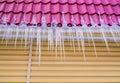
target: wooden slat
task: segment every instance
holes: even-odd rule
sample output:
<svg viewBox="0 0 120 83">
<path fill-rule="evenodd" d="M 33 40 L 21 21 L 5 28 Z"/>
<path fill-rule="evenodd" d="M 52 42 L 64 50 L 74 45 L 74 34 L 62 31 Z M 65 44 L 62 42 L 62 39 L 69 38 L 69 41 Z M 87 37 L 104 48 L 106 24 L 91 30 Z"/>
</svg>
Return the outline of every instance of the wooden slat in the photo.
<svg viewBox="0 0 120 83">
<path fill-rule="evenodd" d="M 35 82 L 39 83 L 37 82 L 43 82 L 41 83 L 46 82 L 60 82 L 64 83 L 69 82 L 75 82 L 73 83 L 78 82 L 83 82 L 81 83 L 86 82 L 91 82 L 89 83 L 93 82 L 97 82 L 95 83 L 99 82 L 97 83 L 102 82 L 108 82 L 109 83 L 110 82 L 115 83 L 113 82 L 118 82 L 119 83 L 120 81 L 120 77 L 31 77 L 31 82 L 37 83 Z"/>
<path fill-rule="evenodd" d="M 17 76 L 13 77 L 8 76 L 6 77 L 0 77 L 0 83 L 22 83 L 20 82 L 25 83 L 26 79 L 26 77 L 15 77 Z"/>
<path fill-rule="evenodd" d="M 15 48 L 14 43 L 15 42 L 8 42 L 7 46 L 6 47 L 5 42 L 1 43 L 0 44 L 0 83 L 25 83 L 26 79 L 27 66 L 28 62 L 27 64 L 28 60 L 28 53 L 29 53 L 28 49 L 29 49 L 27 44 L 27 46 L 26 51 L 23 43 L 22 47 L 18 44 L 17 43 Z"/>
<path fill-rule="evenodd" d="M 54 71 L 48 71 L 44 70 L 42 71 L 31 71 L 31 76 L 38 77 L 86 77 L 84 76 L 89 77 L 87 76 L 94 77 L 94 76 L 98 77 L 96 76 L 101 77 L 101 76 L 105 77 L 114 76 L 112 77 L 116 76 L 114 77 L 120 77 L 120 71 L 112 71 L 106 70 L 107 71 L 104 70 L 102 71 L 98 70 L 100 71 L 95 70 L 97 71 L 93 70 L 95 71 L 88 70 L 84 71 L 86 70 L 79 70 L 81 71 L 78 70 L 74 71 L 76 70 L 71 71 L 73 70 L 60 70 L 56 71 L 58 70 Z"/>
<path fill-rule="evenodd" d="M 61 71 L 65 70 L 63 71 L 67 70 L 65 71 L 69 70 L 76 71 L 77 70 L 81 70 L 79 71 L 84 70 L 92 70 L 90 71 L 96 70 L 97 71 L 102 70 L 100 71 L 105 70 L 114 70 L 112 71 L 120 70 L 120 67 L 118 66 L 107 66 L 101 65 L 103 66 L 95 66 L 91 65 L 87 66 L 89 65 L 84 66 L 86 65 L 81 66 L 83 65 L 77 66 L 71 66 L 73 65 L 69 66 L 57 66 L 57 67 L 53 65 L 54 66 L 40 66 L 42 65 L 38 66 L 39 65 L 35 66 L 33 64 L 32 69 L 34 71 Z M 0 69 L 1 69 L 1 68 L 0 67 Z"/>
</svg>

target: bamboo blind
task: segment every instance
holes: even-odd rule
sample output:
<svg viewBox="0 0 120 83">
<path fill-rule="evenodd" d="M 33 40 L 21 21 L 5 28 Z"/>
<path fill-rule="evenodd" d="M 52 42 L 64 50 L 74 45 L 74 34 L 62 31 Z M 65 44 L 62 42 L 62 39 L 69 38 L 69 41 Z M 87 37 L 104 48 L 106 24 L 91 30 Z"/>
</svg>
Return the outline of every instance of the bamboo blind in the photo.
<svg viewBox="0 0 120 83">
<path fill-rule="evenodd" d="M 43 41 L 42 43 L 41 60 L 39 65 L 38 60 L 38 56 L 36 56 L 36 45 L 35 41 L 33 41 L 32 50 L 32 59 L 30 77 L 30 83 L 120 83 L 120 46 L 116 46 L 116 43 L 113 41 L 109 41 L 110 52 L 107 52 L 107 50 L 104 42 L 100 41 L 95 41 L 96 48 L 98 56 L 98 58 L 96 58 L 92 42 L 85 41 L 85 45 L 86 63 L 84 60 L 82 50 L 79 51 L 77 45 L 77 41 L 74 41 L 75 45 L 75 53 L 72 47 L 71 49 L 69 42 L 67 41 L 65 41 L 65 54 L 66 56 L 64 61 L 63 57 L 64 58 L 63 54 L 61 57 L 60 52 L 61 51 L 57 51 L 57 59 L 55 56 L 55 52 L 56 48 L 54 46 L 51 51 L 48 51 L 47 42 Z M 24 43 L 22 43 L 22 45 L 20 40 L 17 41 L 17 45 L 16 48 L 15 48 L 13 40 L 9 40 L 7 46 L 5 41 L 1 43 L 0 44 L 0 83 L 25 83 L 27 78 L 28 65 L 30 46 L 28 42 L 28 44 L 25 50 Z M 117 43 L 120 45 L 120 42 Z"/>
</svg>

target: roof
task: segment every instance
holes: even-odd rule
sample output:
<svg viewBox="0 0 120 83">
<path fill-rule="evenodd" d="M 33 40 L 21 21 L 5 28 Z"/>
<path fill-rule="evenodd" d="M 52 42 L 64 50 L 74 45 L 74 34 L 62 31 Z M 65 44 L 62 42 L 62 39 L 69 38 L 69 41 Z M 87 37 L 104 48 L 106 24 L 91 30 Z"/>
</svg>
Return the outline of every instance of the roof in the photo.
<svg viewBox="0 0 120 83">
<path fill-rule="evenodd" d="M 71 26 L 73 24 L 71 19 L 74 17 L 76 25 L 78 25 L 78 26 L 82 24 L 81 21 L 81 17 L 83 17 L 86 24 L 89 25 L 91 24 L 90 17 L 92 18 L 95 23 L 100 24 L 101 24 L 99 18 L 100 20 L 100 16 L 104 21 L 105 23 L 109 25 L 113 22 L 117 24 L 119 24 L 120 14 L 120 0 L 0 0 L 0 18 L 4 17 L 6 14 L 7 19 L 7 23 L 9 24 L 13 22 L 14 18 L 15 16 L 16 18 L 16 20 L 14 22 L 16 24 L 20 24 L 23 20 L 25 15 L 25 20 L 26 24 L 30 25 L 34 15 L 34 17 L 36 21 L 37 25 L 41 25 L 41 18 L 43 14 L 44 14 L 46 21 L 47 25 L 50 26 L 52 21 L 54 20 L 57 21 L 58 25 L 61 26 L 63 22 L 62 17 L 62 13 L 64 13 L 64 19 L 66 20 L 67 24 Z M 2 19 L 0 19 L 0 23 L 2 23 Z M 111 17 L 111 21 L 110 19 Z"/>
</svg>

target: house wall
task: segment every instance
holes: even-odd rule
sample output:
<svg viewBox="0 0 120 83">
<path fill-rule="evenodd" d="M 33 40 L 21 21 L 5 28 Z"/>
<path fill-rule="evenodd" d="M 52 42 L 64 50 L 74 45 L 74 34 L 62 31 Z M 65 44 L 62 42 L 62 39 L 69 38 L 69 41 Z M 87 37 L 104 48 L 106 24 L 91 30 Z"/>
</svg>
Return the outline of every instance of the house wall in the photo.
<svg viewBox="0 0 120 83">
<path fill-rule="evenodd" d="M 64 50 L 65 48 L 65 56 L 63 50 L 61 55 L 59 50 L 59 46 L 58 45 L 57 52 L 57 57 L 56 54 L 56 47 L 53 47 L 51 51 L 48 51 L 48 42 L 44 41 L 42 43 L 41 50 L 42 48 L 40 60 L 39 62 L 39 58 L 38 54 L 36 57 L 36 43 L 37 42 L 33 41 L 32 50 L 32 60 L 30 78 L 30 83 L 73 83 L 77 82 L 78 83 L 107 83 L 105 82 L 112 83 L 119 83 L 120 81 L 120 46 L 117 46 L 115 42 L 113 41 L 109 41 L 109 44 L 110 52 L 107 51 L 105 44 L 103 41 L 95 41 L 96 49 L 98 57 L 96 59 L 96 56 L 94 50 L 93 43 L 91 42 L 85 41 L 85 51 L 86 61 L 84 60 L 83 53 L 81 46 L 79 51 L 78 48 L 77 41 L 74 41 L 75 47 L 75 48 L 71 48 L 70 46 L 70 42 L 68 41 L 63 42 L 65 43 Z M 15 42 L 13 40 L 9 40 L 6 46 L 6 41 L 1 39 L 0 40 L 0 83 L 25 83 L 26 81 L 28 66 L 29 54 L 30 50 L 29 43 L 28 43 L 25 51 L 24 42 L 21 44 L 21 40 L 17 40 L 17 44 L 16 47 L 14 46 Z M 120 45 L 120 42 L 117 43 Z M 90 47 L 89 45 L 90 43 Z"/>
</svg>

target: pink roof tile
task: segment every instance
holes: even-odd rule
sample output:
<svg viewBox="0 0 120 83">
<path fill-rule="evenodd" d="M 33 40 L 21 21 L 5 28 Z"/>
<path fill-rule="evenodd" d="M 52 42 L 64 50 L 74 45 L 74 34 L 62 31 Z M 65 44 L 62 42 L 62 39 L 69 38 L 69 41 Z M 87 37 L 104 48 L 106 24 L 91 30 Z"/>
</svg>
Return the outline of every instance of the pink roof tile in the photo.
<svg viewBox="0 0 120 83">
<path fill-rule="evenodd" d="M 65 13 L 70 12 L 69 9 L 69 4 L 63 4 L 65 5 L 60 5 L 60 12 L 64 12 Z"/>
<path fill-rule="evenodd" d="M 94 5 L 87 5 L 87 10 L 89 14 L 93 14 L 96 13 L 96 10 Z"/>
<path fill-rule="evenodd" d="M 51 4 L 49 2 L 46 6 L 46 4 L 42 4 L 42 11 L 45 13 L 47 13 L 51 11 Z"/>
<path fill-rule="evenodd" d="M 37 17 L 36 22 L 39 24 L 37 25 L 41 25 L 40 21 L 41 23 L 41 17 L 42 15 L 38 13 L 37 15 L 36 13 L 36 19 Z"/>
<path fill-rule="evenodd" d="M 108 0 L 101 0 L 102 4 L 106 5 L 110 3 L 109 2 Z"/>
<path fill-rule="evenodd" d="M 16 1 L 14 0 L 6 0 L 8 2 L 11 2 L 9 3 Z M 4 0 L 2 0 L 4 1 L 6 1 Z"/>
<path fill-rule="evenodd" d="M 60 0 L 60 3 L 64 3 L 63 4 L 68 2 L 68 0 Z"/>
<path fill-rule="evenodd" d="M 0 11 L 3 12 L 4 8 L 6 3 L 0 3 Z"/>
<path fill-rule="evenodd" d="M 71 4 L 73 5 L 69 5 L 69 11 L 72 15 L 73 14 L 78 12 L 78 8 L 77 4 Z"/>
<path fill-rule="evenodd" d="M 5 9 L 4 10 L 6 13 L 11 12 L 13 11 L 15 7 L 14 8 L 15 4 L 16 3 L 8 3 L 5 5 Z"/>
<path fill-rule="evenodd" d="M 48 3 L 52 0 L 42 0 L 43 3 Z"/>
<path fill-rule="evenodd" d="M 78 5 L 79 4 L 81 4 L 85 3 L 85 0 L 77 0 Z"/>
<path fill-rule="evenodd" d="M 11 18 L 13 14 L 11 12 L 6 15 L 7 17 L 7 22 L 10 23 L 11 23 Z"/>
<path fill-rule="evenodd" d="M 85 3 L 88 4 L 92 4 L 93 2 L 93 0 L 85 0 Z"/>
<path fill-rule="evenodd" d="M 69 3 L 72 4 L 76 3 L 76 0 L 68 0 Z"/>
<path fill-rule="evenodd" d="M 42 10 L 41 11 L 42 7 L 41 9 L 41 3 L 37 4 L 33 4 L 32 12 L 37 13 L 41 12 Z"/>
<path fill-rule="evenodd" d="M 101 4 L 101 0 L 93 0 L 94 4 L 98 4 L 97 5 Z"/>
<path fill-rule="evenodd" d="M 115 5 L 119 3 L 115 0 L 109 0 L 109 2 L 111 5 Z"/>
<path fill-rule="evenodd" d="M 55 3 L 59 2 L 59 0 L 51 0 L 51 3 Z"/>
<path fill-rule="evenodd" d="M 52 4 L 51 7 L 51 13 L 58 13 L 60 10 L 60 4 Z"/>
<path fill-rule="evenodd" d="M 100 12 L 102 14 L 106 13 L 105 12 L 103 5 L 97 5 L 96 7 L 95 5 L 96 11 L 96 12 Z"/>
<path fill-rule="evenodd" d="M 33 3 L 39 3 L 43 0 L 33 0 Z"/>
<path fill-rule="evenodd" d="M 29 3 L 33 1 L 34 0 L 23 0 L 27 3 Z"/>
<path fill-rule="evenodd" d="M 72 20 L 71 22 L 72 15 L 75 19 L 76 25 L 81 25 L 81 16 L 82 16 L 87 24 L 91 24 L 90 19 L 91 16 L 93 20 L 93 21 L 98 24 L 100 24 L 100 22 L 98 12 L 100 12 L 101 19 L 102 18 L 105 22 L 107 24 L 111 24 L 111 21 L 109 20 L 109 16 L 111 16 L 113 22 L 116 22 L 114 23 L 119 24 L 118 19 L 120 19 L 120 0 L 0 0 L 0 17 L 1 19 L 4 15 L 6 14 L 8 23 L 12 23 L 13 20 L 13 16 L 16 16 L 16 20 L 15 22 L 16 24 L 20 24 L 22 22 L 24 13 L 26 14 L 26 22 L 27 24 L 31 24 L 31 21 L 34 14 L 35 14 L 36 21 L 38 25 L 41 25 L 41 21 L 42 13 L 44 13 L 46 20 L 46 21 L 49 26 L 54 18 L 57 21 L 58 25 L 62 25 L 62 13 L 64 13 L 65 19 L 67 21 L 68 25 L 72 25 Z M 0 18 L 0 22 L 1 24 L 2 22 Z"/>
<path fill-rule="evenodd" d="M 78 12 L 81 14 L 87 13 L 87 11 L 88 13 L 87 8 L 85 4 L 80 4 L 82 5 L 78 5 Z"/>
<path fill-rule="evenodd" d="M 32 11 L 32 9 L 33 3 L 29 3 L 31 4 L 24 4 L 23 12 L 27 13 Z"/>
</svg>

